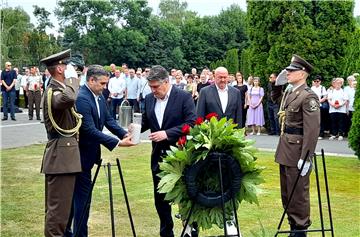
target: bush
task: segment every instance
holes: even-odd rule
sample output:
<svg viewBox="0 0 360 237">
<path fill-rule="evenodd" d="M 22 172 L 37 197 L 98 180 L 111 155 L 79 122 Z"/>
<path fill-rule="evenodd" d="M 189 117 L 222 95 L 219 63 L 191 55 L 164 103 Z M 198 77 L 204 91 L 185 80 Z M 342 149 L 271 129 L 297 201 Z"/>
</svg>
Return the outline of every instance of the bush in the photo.
<svg viewBox="0 0 360 237">
<path fill-rule="evenodd" d="M 352 119 L 352 124 L 349 133 L 349 138 L 348 136 L 349 141 L 349 145 L 355 152 L 355 153 L 358 157 L 360 160 L 360 88 L 360 84 L 359 86 L 360 80 L 360 76 L 357 76 L 357 85 L 355 95 L 354 107 L 355 111 L 354 111 Z"/>
</svg>

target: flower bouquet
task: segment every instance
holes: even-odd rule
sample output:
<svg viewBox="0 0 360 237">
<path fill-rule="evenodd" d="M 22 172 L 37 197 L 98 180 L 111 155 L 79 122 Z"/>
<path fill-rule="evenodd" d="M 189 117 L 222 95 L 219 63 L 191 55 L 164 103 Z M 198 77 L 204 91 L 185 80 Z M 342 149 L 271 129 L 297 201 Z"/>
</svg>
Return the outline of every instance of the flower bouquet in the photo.
<svg viewBox="0 0 360 237">
<path fill-rule="evenodd" d="M 211 113 L 206 116 L 205 120 L 199 116 L 195 122 L 195 126 L 191 128 L 190 125 L 185 124 L 182 129 L 183 136 L 178 139 L 178 147 L 171 147 L 160 166 L 161 171 L 159 175 L 161 179 L 158 186 L 158 192 L 166 194 L 165 199 L 173 203 L 179 205 L 179 212 L 183 221 L 187 217 L 192 206 L 193 210 L 190 218 L 189 223 L 197 222 L 198 226 L 204 229 L 210 229 L 214 224 L 223 229 L 223 215 L 221 206 L 213 206 L 193 205 L 194 200 L 189 196 L 189 192 L 186 181 L 186 174 L 189 168 L 209 158 L 215 153 L 219 152 L 231 157 L 241 169 L 241 177 L 238 190 L 233 196 L 236 210 L 241 202 L 244 200 L 250 203 L 258 203 L 257 195 L 259 191 L 258 185 L 264 181 L 260 175 L 262 169 L 256 166 L 256 159 L 254 155 L 257 150 L 253 145 L 254 141 L 245 139 L 244 129 L 238 129 L 236 124 L 233 123 L 232 119 L 228 120 L 225 118 L 218 120 L 216 113 Z M 195 184 L 208 192 L 219 193 L 220 188 L 219 181 L 219 176 L 214 171 L 214 167 L 207 167 L 197 179 Z M 231 201 L 225 203 L 225 215 L 227 220 L 233 219 L 233 206 Z M 222 175 L 226 177 L 226 172 Z"/>
</svg>

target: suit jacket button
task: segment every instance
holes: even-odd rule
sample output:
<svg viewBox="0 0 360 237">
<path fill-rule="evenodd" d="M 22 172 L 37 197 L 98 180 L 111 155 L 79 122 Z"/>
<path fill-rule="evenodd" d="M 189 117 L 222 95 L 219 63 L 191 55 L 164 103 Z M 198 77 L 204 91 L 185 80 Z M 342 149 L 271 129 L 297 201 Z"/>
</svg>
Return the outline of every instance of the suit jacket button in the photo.
<svg viewBox="0 0 360 237">
<path fill-rule="evenodd" d="M 298 141 L 297 139 L 297 143 L 300 143 L 299 139 Z"/>
<path fill-rule="evenodd" d="M 67 146 L 70 146 L 70 143 L 68 141 Z"/>
</svg>

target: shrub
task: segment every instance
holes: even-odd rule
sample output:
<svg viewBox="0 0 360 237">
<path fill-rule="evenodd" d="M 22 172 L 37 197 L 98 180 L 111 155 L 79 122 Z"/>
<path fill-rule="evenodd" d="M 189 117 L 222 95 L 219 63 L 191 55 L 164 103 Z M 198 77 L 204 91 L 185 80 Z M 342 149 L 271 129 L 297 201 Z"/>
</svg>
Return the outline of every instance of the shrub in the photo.
<svg viewBox="0 0 360 237">
<path fill-rule="evenodd" d="M 355 94 L 354 107 L 355 111 L 354 111 L 352 119 L 352 124 L 349 133 L 349 138 L 348 136 L 349 141 L 349 145 L 355 152 L 355 153 L 358 157 L 360 160 L 360 88 L 360 84 L 359 86 L 360 80 L 360 76 L 357 76 L 357 85 Z"/>
</svg>

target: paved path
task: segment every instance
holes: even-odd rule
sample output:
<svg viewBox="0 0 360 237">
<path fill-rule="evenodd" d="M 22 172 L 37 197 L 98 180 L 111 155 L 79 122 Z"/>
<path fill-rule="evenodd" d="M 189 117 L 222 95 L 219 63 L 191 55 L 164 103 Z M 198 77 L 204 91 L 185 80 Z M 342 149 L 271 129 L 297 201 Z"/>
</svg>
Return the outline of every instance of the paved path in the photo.
<svg viewBox="0 0 360 237">
<path fill-rule="evenodd" d="M 1 130 L 1 149 L 8 148 L 13 148 L 35 144 L 44 143 L 47 141 L 45 129 L 44 124 L 40 123 L 40 121 L 34 120 L 28 120 L 27 109 L 22 113 L 17 113 L 16 116 L 17 121 L 8 120 L 6 121 L 2 121 L 0 126 Z M 347 140 L 339 141 L 320 140 L 317 145 L 316 152 L 320 153 L 321 149 L 324 149 L 325 153 L 334 155 L 339 156 L 355 156 L 353 151 L 349 148 Z M 255 139 L 256 141 L 255 146 L 261 150 L 270 151 L 275 151 L 278 141 L 278 136 L 273 136 L 263 135 L 257 136 L 249 136 L 250 139 Z M 143 142 L 148 142 L 147 138 L 149 133 L 150 132 L 143 133 L 141 138 Z"/>
</svg>

